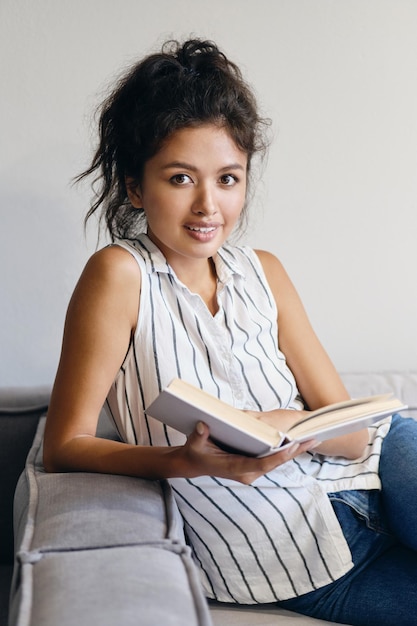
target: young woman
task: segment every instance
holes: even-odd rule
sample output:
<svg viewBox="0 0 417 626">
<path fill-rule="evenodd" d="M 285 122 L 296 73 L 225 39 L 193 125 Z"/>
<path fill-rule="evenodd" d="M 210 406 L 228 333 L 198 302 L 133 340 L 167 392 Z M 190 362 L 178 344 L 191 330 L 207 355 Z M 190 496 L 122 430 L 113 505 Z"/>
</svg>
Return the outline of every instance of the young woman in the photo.
<svg viewBox="0 0 417 626">
<path fill-rule="evenodd" d="M 102 183 L 88 217 L 100 209 L 114 243 L 91 257 L 73 294 L 68 310 L 61 357 L 48 415 L 44 446 L 45 470 L 119 473 L 151 479 L 170 479 L 208 598 L 250 604 L 275 602 L 303 613 L 350 624 L 412 624 L 417 606 L 417 517 L 413 505 L 417 476 L 414 422 L 396 416 L 375 427 L 317 445 L 313 440 L 259 460 L 226 452 L 212 444 L 207 426 L 200 423 L 189 439 L 146 415 L 145 408 L 172 379 L 177 376 L 285 430 L 306 407 L 311 410 L 349 397 L 342 382 L 311 327 L 298 296 L 281 263 L 271 254 L 227 243 L 244 219 L 253 159 L 265 149 L 264 122 L 259 115 L 255 99 L 237 67 L 211 42 L 191 40 L 182 45 L 169 41 L 160 53 L 142 59 L 117 85 L 101 109 L 99 146 L 90 168 L 81 177 L 94 174 Z M 105 401 L 123 442 L 109 441 L 96 437 L 98 414 Z M 402 607 L 396 602 L 399 590 L 408 601 Z"/>
</svg>

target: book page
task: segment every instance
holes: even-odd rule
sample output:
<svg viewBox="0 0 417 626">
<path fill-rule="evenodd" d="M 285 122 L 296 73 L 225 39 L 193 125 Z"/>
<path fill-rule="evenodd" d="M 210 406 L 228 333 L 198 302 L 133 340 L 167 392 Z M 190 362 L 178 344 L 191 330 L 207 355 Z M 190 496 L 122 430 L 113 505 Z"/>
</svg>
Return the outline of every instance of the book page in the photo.
<svg viewBox="0 0 417 626">
<path fill-rule="evenodd" d="M 293 427 L 303 424 L 311 420 L 315 420 L 319 417 L 331 413 L 335 414 L 341 412 L 347 415 L 348 410 L 363 406 L 365 410 L 368 405 L 375 404 L 381 401 L 385 401 L 392 397 L 392 393 L 353 399 L 352 399 L 332 404 L 313 411 L 295 423 Z"/>
</svg>

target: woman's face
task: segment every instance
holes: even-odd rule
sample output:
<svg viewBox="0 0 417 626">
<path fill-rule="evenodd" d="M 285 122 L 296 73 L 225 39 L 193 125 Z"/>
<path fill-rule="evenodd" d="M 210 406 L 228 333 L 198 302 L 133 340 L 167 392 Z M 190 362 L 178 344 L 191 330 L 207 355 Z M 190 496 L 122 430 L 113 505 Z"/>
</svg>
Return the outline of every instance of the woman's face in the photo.
<svg viewBox="0 0 417 626">
<path fill-rule="evenodd" d="M 132 206 L 143 209 L 146 215 L 149 236 L 162 251 L 170 264 L 175 267 L 175 263 L 210 258 L 230 235 L 240 216 L 245 202 L 247 178 L 247 155 L 239 149 L 227 131 L 213 124 L 184 128 L 175 132 L 163 145 L 159 152 L 146 163 L 140 188 L 128 191 Z"/>
</svg>

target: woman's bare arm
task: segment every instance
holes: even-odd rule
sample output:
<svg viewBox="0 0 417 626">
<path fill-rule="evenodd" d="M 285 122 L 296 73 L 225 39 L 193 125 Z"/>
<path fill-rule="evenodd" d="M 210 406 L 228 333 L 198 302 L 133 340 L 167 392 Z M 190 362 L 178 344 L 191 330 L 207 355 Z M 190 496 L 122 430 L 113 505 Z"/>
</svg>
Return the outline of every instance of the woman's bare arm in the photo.
<svg viewBox="0 0 417 626">
<path fill-rule="evenodd" d="M 301 301 L 291 281 L 282 265 L 277 258 L 268 252 L 257 251 L 276 301 L 278 309 L 279 347 L 286 357 L 287 363 L 295 377 L 299 391 L 310 409 L 314 410 L 326 405 L 347 399 L 349 395 L 329 357 L 317 337 L 309 321 Z M 332 439 L 322 443 L 315 450 L 324 454 L 344 456 L 348 458 L 356 458 L 362 455 L 369 439 L 367 429 L 355 433 Z M 273 415 L 265 416 L 267 421 L 274 421 Z M 275 418 L 279 421 L 279 410 Z"/>
<path fill-rule="evenodd" d="M 100 468 L 105 460 L 92 449 L 84 452 L 90 445 L 89 440 L 95 437 L 98 417 L 110 387 L 124 359 L 136 321 L 134 311 L 138 309 L 140 286 L 140 272 L 132 256 L 120 247 L 110 247 L 100 251 L 89 260 L 71 298 L 66 319 L 61 356 L 49 407 L 44 442 L 44 463 L 47 470 L 88 469 Z"/>
</svg>

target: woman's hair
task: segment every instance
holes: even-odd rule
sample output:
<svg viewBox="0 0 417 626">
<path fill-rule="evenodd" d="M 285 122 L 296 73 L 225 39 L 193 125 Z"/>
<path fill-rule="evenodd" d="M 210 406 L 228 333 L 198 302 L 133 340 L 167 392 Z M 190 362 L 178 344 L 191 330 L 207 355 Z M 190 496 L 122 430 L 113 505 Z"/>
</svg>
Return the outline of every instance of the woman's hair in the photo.
<svg viewBox="0 0 417 626">
<path fill-rule="evenodd" d="M 95 200 L 87 214 L 85 222 L 100 208 L 100 221 L 104 219 L 112 238 L 133 237 L 144 228 L 145 219 L 143 210 L 133 208 L 128 199 L 126 184 L 126 178 L 132 179 L 135 186 L 141 182 L 145 163 L 159 151 L 165 141 L 178 129 L 212 123 L 225 128 L 240 149 L 248 155 L 248 172 L 254 153 L 264 153 L 266 146 L 263 130 L 266 123 L 259 115 L 255 98 L 237 66 L 226 57 L 213 42 L 194 39 L 181 44 L 175 41 L 169 41 L 164 44 L 160 53 L 151 54 L 138 63 L 119 81 L 114 90 L 99 108 L 99 144 L 90 167 L 77 177 L 77 181 L 96 173 L 93 185 L 95 192 Z"/>
</svg>

